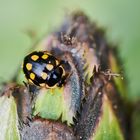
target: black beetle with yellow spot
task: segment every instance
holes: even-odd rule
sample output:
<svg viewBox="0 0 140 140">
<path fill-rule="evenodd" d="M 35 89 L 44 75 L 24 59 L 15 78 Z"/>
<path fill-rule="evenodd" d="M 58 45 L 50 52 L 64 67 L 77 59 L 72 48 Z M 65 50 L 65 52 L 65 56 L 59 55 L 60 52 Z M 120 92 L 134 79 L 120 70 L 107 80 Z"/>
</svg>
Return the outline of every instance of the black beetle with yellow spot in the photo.
<svg viewBox="0 0 140 140">
<path fill-rule="evenodd" d="M 61 87 L 65 80 L 67 76 L 67 75 L 63 66 L 63 64 L 66 62 L 62 61 L 61 61 L 56 58 L 51 54 L 46 51 L 35 51 L 31 53 L 24 58 L 23 67 L 23 71 L 25 75 L 25 76 L 29 82 L 30 83 L 41 87 L 52 88 L 57 87 L 55 86 Z"/>
</svg>

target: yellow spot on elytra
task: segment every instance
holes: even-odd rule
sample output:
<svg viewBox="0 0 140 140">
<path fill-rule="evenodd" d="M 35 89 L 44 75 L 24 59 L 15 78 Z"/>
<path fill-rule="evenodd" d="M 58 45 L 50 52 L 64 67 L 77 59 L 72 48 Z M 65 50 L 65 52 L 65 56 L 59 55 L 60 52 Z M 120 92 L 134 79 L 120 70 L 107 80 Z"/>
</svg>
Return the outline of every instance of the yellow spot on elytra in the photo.
<svg viewBox="0 0 140 140">
<path fill-rule="evenodd" d="M 32 55 L 31 58 L 31 59 L 35 61 L 40 57 L 36 55 Z"/>
<path fill-rule="evenodd" d="M 62 68 L 63 72 L 62 76 L 65 76 L 66 74 L 64 69 L 61 65 L 60 67 Z"/>
<path fill-rule="evenodd" d="M 31 72 L 30 77 L 33 81 L 35 79 L 35 75 L 36 74 L 32 73 Z"/>
<path fill-rule="evenodd" d="M 47 59 L 49 57 L 47 56 L 49 55 L 46 54 L 42 55 L 43 60 L 44 59 Z"/>
<path fill-rule="evenodd" d="M 29 83 L 32 83 L 33 85 L 33 81 L 30 79 L 28 79 Z"/>
<path fill-rule="evenodd" d="M 56 59 L 56 65 L 60 64 L 59 63 L 58 59 L 57 61 Z"/>
<path fill-rule="evenodd" d="M 42 86 L 40 87 L 45 87 L 45 83 L 42 83 L 38 85 Z"/>
<path fill-rule="evenodd" d="M 27 70 L 31 70 L 32 68 L 32 64 L 28 63 L 26 65 Z"/>
<path fill-rule="evenodd" d="M 47 70 L 51 71 L 53 69 L 53 65 L 51 64 L 47 64 L 46 66 Z"/>
<path fill-rule="evenodd" d="M 43 72 L 42 71 L 41 76 L 45 81 L 48 75 L 46 74 L 48 73 Z"/>
</svg>

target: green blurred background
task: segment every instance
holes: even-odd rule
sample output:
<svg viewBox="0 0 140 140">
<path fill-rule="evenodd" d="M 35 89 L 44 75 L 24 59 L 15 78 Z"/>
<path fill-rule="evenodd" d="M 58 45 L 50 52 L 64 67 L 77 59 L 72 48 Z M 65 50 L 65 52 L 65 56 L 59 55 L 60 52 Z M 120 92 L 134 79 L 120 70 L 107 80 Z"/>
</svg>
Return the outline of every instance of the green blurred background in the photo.
<svg viewBox="0 0 140 140">
<path fill-rule="evenodd" d="M 140 81 L 139 83 L 140 75 L 140 66 L 139 62 L 140 58 L 140 29 L 140 9 L 140 0 L 78 0 L 19 0 L 0 0 L 0 82 L 10 79 L 16 71 L 18 66 L 20 65 L 25 54 L 32 44 L 45 33 L 49 34 L 49 33 L 57 28 L 62 22 L 65 14 L 71 11 L 79 9 L 84 11 L 93 21 L 97 22 L 99 26 L 106 28 L 108 40 L 116 44 L 118 43 L 119 50 L 119 54 L 123 60 L 123 64 L 124 65 L 120 66 L 125 68 L 125 72 L 128 79 L 129 91 L 128 96 L 132 99 L 139 99 L 136 97 L 140 97 Z M 30 38 L 27 32 L 31 30 L 34 34 L 34 38 Z"/>
</svg>

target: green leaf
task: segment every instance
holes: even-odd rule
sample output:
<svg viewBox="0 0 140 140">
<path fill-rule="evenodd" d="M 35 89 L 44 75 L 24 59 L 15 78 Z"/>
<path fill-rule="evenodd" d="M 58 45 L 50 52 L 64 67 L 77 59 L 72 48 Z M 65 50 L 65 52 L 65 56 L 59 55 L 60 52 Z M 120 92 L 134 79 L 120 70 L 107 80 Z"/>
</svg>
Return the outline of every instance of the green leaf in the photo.
<svg viewBox="0 0 140 140">
<path fill-rule="evenodd" d="M 62 89 L 58 88 L 54 88 L 56 89 L 44 89 L 40 90 L 35 103 L 35 109 L 33 113 L 33 115 L 37 115 L 43 117 L 41 118 L 45 118 L 55 120 L 59 119 L 61 115 L 63 109 L 62 106 L 62 95 L 63 89 L 61 88 Z"/>
<path fill-rule="evenodd" d="M 114 81 L 117 86 L 118 89 L 121 96 L 125 98 L 126 96 L 127 98 L 127 96 L 126 92 L 127 94 L 125 82 L 123 80 L 121 76 L 119 77 L 114 77 Z M 117 73 L 119 74 L 120 72 L 120 67 L 118 63 L 116 58 L 115 57 L 115 53 L 113 56 L 113 52 L 109 54 L 109 58 L 110 66 L 112 72 Z"/>
<path fill-rule="evenodd" d="M 112 109 L 111 105 L 107 97 L 106 96 L 105 94 L 104 97 L 102 112 L 103 111 L 101 116 L 99 117 L 102 117 L 98 120 L 100 120 L 98 126 L 97 126 L 93 135 L 93 139 L 96 140 L 124 140 L 123 134 L 120 128 L 120 126 L 118 120 L 115 115 L 113 110 Z"/>
<path fill-rule="evenodd" d="M 132 139 L 135 140 L 139 140 L 140 136 L 140 118 L 139 120 L 140 116 L 140 105 L 139 107 L 140 102 L 137 102 L 136 106 L 134 106 L 135 108 L 132 115 Z"/>
<path fill-rule="evenodd" d="M 11 95 L 9 98 L 5 96 L 1 97 L 0 98 L 0 115 L 1 113 L 0 118 L 0 140 L 20 140 L 20 137 L 18 127 L 18 122 L 17 109 L 15 101 L 13 97 Z"/>
<path fill-rule="evenodd" d="M 33 115 L 36 116 L 36 115 L 46 119 L 57 120 L 61 117 L 62 122 L 64 122 L 66 121 L 68 125 L 74 124 L 73 123 L 73 118 L 75 114 L 74 107 L 73 109 L 72 103 L 74 102 L 76 102 L 71 99 L 72 97 L 71 92 L 66 88 L 56 88 L 52 89 L 42 89 L 40 90 L 35 102 L 34 110 L 33 111 Z"/>
<path fill-rule="evenodd" d="M 97 71 L 99 66 L 99 62 L 98 62 L 96 54 L 94 49 L 89 47 L 88 44 L 84 43 L 83 46 L 80 47 L 83 49 L 83 58 L 85 62 L 84 68 L 85 72 L 84 70 L 84 75 L 86 78 L 87 85 L 88 83 L 90 86 L 91 82 L 90 84 L 90 79 L 93 75 L 93 71 L 95 67 L 96 71 Z"/>
</svg>

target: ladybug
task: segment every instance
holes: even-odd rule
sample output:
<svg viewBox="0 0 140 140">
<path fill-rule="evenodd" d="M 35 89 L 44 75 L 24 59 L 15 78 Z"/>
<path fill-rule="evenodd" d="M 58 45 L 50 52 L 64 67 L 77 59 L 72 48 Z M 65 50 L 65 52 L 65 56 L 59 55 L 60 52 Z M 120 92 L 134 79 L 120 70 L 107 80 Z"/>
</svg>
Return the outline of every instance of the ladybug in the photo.
<svg viewBox="0 0 140 140">
<path fill-rule="evenodd" d="M 29 54 L 24 58 L 23 67 L 23 71 L 25 75 L 25 76 L 31 85 L 32 84 L 41 87 L 49 88 L 53 88 L 57 86 L 60 87 L 62 86 L 67 76 L 67 75 L 63 66 L 63 64 L 66 62 L 62 60 L 59 60 L 53 56 L 53 55 L 46 51 L 35 51 Z"/>
</svg>

